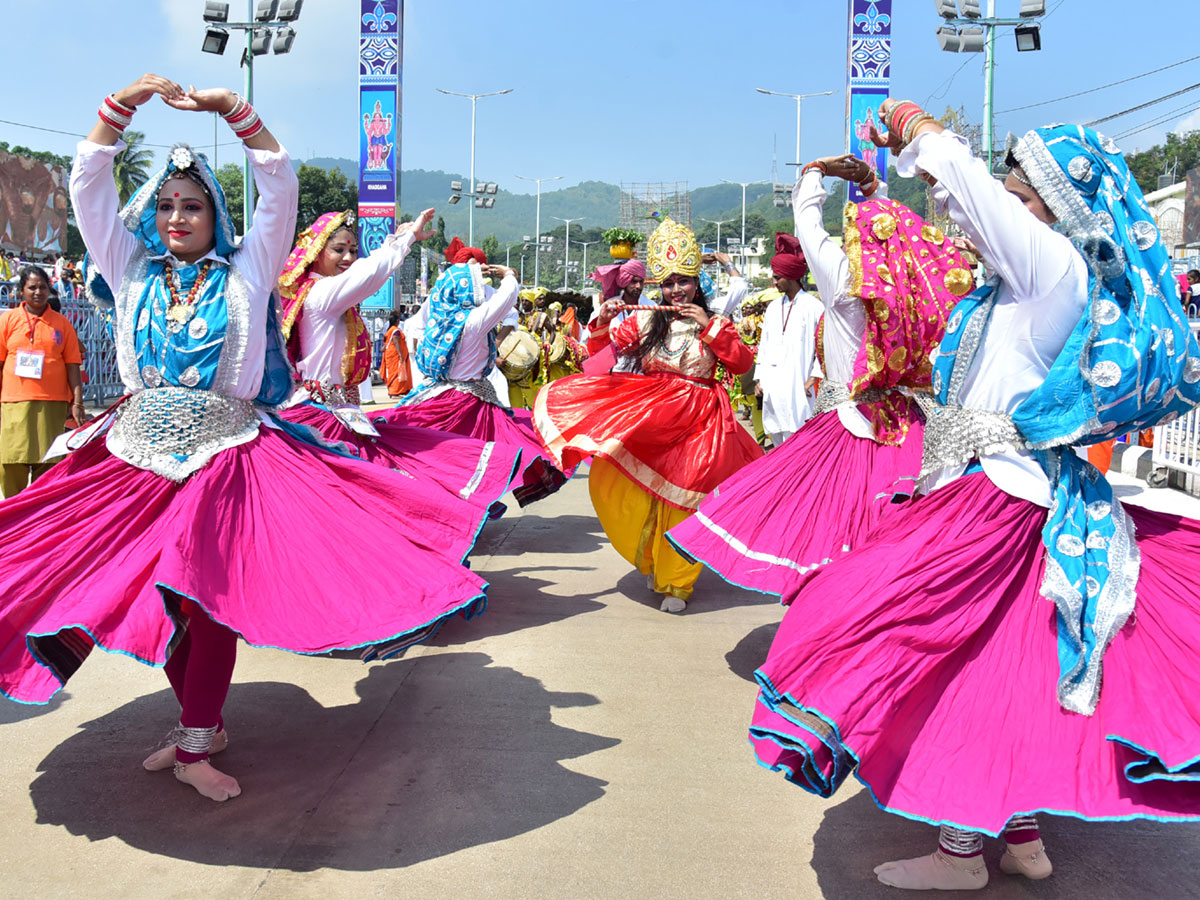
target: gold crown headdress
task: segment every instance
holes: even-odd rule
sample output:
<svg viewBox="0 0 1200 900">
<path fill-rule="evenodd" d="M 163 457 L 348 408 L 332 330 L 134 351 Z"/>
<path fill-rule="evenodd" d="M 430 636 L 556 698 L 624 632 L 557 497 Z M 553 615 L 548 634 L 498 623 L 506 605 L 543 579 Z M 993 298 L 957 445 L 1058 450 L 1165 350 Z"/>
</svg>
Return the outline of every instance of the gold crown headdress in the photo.
<svg viewBox="0 0 1200 900">
<path fill-rule="evenodd" d="M 692 230 L 674 221 L 669 217 L 665 217 L 649 238 L 647 264 L 651 281 L 660 282 L 674 274 L 697 277 L 701 270 L 701 253 Z"/>
</svg>

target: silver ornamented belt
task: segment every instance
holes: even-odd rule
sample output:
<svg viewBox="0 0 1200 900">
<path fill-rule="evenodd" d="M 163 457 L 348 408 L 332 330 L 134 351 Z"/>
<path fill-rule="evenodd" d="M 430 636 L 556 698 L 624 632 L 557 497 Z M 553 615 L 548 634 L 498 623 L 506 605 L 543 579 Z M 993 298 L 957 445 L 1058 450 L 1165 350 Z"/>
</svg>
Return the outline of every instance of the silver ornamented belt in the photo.
<svg viewBox="0 0 1200 900">
<path fill-rule="evenodd" d="M 862 392 L 858 397 L 852 397 L 847 385 L 826 378 L 821 381 L 814 406 L 814 417 L 823 413 L 831 411 L 845 404 L 870 403 L 884 398 L 888 391 L 874 389 Z"/>
<path fill-rule="evenodd" d="M 324 382 L 306 381 L 303 386 L 308 392 L 312 401 L 329 407 L 356 406 L 360 404 L 361 398 L 357 385 L 349 386 Z"/>
<path fill-rule="evenodd" d="M 456 390 L 470 394 L 487 403 L 503 408 L 504 404 L 500 400 L 493 385 L 489 379 L 481 378 L 468 381 L 444 381 L 434 382 L 422 387 L 404 405 L 425 401 L 433 398 L 448 390 Z"/>
<path fill-rule="evenodd" d="M 137 391 L 117 409 L 112 426 L 106 436 L 107 447 L 112 454 L 132 466 L 151 471 L 173 481 L 181 482 L 203 466 L 220 451 L 248 442 L 259 434 L 260 419 L 252 402 L 212 392 L 170 386 Z"/>
<path fill-rule="evenodd" d="M 942 468 L 966 464 L 979 457 L 1013 449 L 1028 449 L 1028 445 L 1007 413 L 956 406 L 943 406 L 927 395 L 918 395 L 917 400 L 926 418 L 922 459 L 921 479 Z"/>
</svg>

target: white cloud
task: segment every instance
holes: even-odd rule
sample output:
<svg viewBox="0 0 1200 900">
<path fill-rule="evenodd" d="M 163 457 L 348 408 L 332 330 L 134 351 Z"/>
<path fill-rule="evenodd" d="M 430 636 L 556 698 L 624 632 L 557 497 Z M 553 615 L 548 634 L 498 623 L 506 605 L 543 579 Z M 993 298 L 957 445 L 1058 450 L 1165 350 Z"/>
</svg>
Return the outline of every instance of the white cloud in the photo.
<svg viewBox="0 0 1200 900">
<path fill-rule="evenodd" d="M 1168 130 L 1171 132 L 1178 133 L 1185 133 L 1189 131 L 1200 130 L 1200 106 L 1192 113 L 1180 120 Z"/>
</svg>

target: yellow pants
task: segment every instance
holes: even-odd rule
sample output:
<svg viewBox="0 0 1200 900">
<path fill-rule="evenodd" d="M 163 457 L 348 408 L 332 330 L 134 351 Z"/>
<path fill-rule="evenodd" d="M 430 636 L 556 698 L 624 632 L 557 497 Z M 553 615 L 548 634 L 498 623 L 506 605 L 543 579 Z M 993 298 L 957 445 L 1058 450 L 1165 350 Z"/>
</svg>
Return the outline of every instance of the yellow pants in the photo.
<svg viewBox="0 0 1200 900">
<path fill-rule="evenodd" d="M 703 567 L 700 563 L 688 563 L 667 541 L 664 533 L 693 514 L 666 504 L 629 479 L 614 465 L 603 459 L 593 459 L 588 480 L 591 499 L 600 522 L 613 547 L 642 573 L 653 576 L 655 591 L 685 600 L 689 598 Z"/>
</svg>

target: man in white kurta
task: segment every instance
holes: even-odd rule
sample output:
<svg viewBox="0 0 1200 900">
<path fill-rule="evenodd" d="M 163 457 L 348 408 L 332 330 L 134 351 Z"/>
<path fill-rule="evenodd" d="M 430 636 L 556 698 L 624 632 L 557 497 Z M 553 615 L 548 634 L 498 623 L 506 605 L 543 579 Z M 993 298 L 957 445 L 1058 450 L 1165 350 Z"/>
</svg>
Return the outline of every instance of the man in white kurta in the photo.
<svg viewBox="0 0 1200 900">
<path fill-rule="evenodd" d="M 792 235 L 776 234 L 776 254 L 772 262 L 775 286 L 783 296 L 771 302 L 765 311 L 755 370 L 758 393 L 763 397 L 763 424 L 774 445 L 778 446 L 800 428 L 813 412 L 813 384 L 821 374 L 816 358 L 816 333 L 824 307 L 818 299 L 802 290 L 801 282 L 808 269 L 797 239 Z"/>
</svg>

